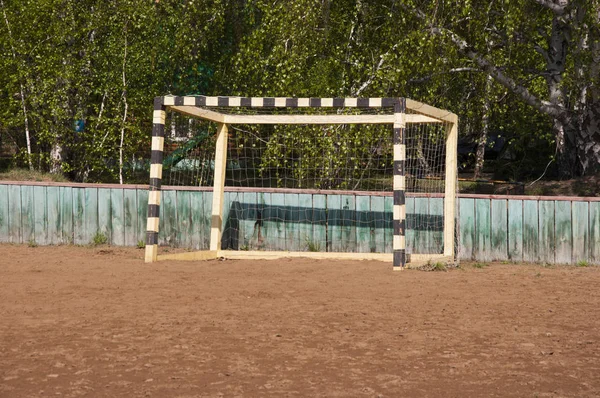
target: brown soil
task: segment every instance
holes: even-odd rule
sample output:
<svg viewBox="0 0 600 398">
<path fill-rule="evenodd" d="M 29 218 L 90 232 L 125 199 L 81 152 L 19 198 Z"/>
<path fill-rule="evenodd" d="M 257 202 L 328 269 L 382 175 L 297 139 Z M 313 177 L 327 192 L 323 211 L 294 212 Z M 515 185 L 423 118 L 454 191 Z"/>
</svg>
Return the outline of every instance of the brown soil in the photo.
<svg viewBox="0 0 600 398">
<path fill-rule="evenodd" d="M 599 175 L 593 176 L 580 177 L 575 179 L 566 180 L 540 181 L 533 183 L 526 183 L 526 194 L 532 195 L 551 196 L 576 196 L 595 197 L 600 196 L 600 173 Z"/>
<path fill-rule="evenodd" d="M 592 397 L 600 395 L 600 267 L 576 268 L 496 264 L 480 269 L 469 266 L 447 272 L 392 271 L 390 265 L 377 262 L 337 262 L 300 259 L 268 262 L 248 261 L 172 262 L 144 265 L 140 249 L 0 246 L 0 397 L 62 396 L 125 397 L 284 396 L 397 397 Z"/>
<path fill-rule="evenodd" d="M 600 196 L 600 174 L 582 177 L 566 180 L 544 180 L 516 183 L 497 181 L 494 180 L 491 174 L 482 176 L 482 180 L 472 181 L 472 174 L 464 173 L 459 175 L 459 192 L 473 194 L 520 195 L 543 196 L 567 196 L 596 197 Z"/>
</svg>

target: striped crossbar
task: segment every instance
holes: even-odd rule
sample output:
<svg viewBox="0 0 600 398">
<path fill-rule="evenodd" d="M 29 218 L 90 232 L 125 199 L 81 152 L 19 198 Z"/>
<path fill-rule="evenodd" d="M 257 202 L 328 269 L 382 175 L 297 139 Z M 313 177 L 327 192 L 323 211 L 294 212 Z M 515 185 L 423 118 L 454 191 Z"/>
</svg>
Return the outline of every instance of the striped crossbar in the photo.
<svg viewBox="0 0 600 398">
<path fill-rule="evenodd" d="M 278 97 L 241 97 L 219 96 L 166 96 L 161 98 L 163 106 L 187 106 L 210 107 L 239 107 L 262 108 L 273 108 L 277 107 L 298 108 L 306 107 L 321 108 L 375 108 L 396 107 L 399 103 L 401 99 L 397 98 L 300 98 Z"/>
</svg>

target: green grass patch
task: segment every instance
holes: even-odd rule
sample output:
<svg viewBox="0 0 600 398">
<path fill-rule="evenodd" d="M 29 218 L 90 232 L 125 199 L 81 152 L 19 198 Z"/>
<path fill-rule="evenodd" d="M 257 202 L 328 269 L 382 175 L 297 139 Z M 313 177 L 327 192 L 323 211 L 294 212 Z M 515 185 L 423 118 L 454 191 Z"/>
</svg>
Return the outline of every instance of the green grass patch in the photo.
<svg viewBox="0 0 600 398">
<path fill-rule="evenodd" d="M 320 252 L 321 250 L 320 244 L 318 242 L 314 242 L 309 240 L 306 241 L 307 249 L 309 252 Z"/>
<path fill-rule="evenodd" d="M 36 171 L 32 171 L 28 169 L 16 168 L 0 173 L 0 180 L 9 181 L 24 181 L 47 182 L 70 182 L 64 175 L 60 174 L 54 174 Z"/>
<path fill-rule="evenodd" d="M 445 263 L 440 262 L 436 262 L 432 264 L 431 265 L 431 270 L 434 271 L 447 271 L 447 267 Z"/>
<path fill-rule="evenodd" d="M 108 239 L 106 235 L 100 232 L 97 232 L 92 239 L 93 240 L 89 243 L 93 246 L 97 246 L 106 244 L 108 241 Z"/>
</svg>

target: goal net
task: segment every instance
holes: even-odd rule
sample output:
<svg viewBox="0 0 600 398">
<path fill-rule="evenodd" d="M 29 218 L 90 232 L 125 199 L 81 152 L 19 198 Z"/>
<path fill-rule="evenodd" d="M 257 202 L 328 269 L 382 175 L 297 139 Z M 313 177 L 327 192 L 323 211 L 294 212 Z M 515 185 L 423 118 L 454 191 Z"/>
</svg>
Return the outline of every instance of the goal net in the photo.
<svg viewBox="0 0 600 398">
<path fill-rule="evenodd" d="M 456 124 L 454 115 L 413 101 L 401 99 L 305 99 L 213 97 L 160 97 L 155 107 L 147 248 L 147 261 L 165 258 L 274 258 L 284 256 L 312 256 L 320 258 L 369 258 L 393 261 L 396 268 L 406 263 L 453 256 L 454 235 L 448 235 L 450 210 L 454 205 L 454 193 L 450 202 L 445 199 L 450 191 L 454 192 L 456 176 L 445 172 L 457 153 L 450 148 Z M 159 244 L 200 251 L 158 254 Z"/>
</svg>

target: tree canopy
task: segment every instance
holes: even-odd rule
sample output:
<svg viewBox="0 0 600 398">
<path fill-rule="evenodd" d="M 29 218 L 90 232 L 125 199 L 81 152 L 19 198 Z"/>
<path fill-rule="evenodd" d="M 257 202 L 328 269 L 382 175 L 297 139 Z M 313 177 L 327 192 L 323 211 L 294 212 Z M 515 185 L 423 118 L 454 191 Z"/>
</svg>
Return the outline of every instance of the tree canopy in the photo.
<svg viewBox="0 0 600 398">
<path fill-rule="evenodd" d="M 152 105 L 154 96 L 177 94 L 276 96 L 405 96 L 459 113 L 461 137 L 479 146 L 481 159 L 489 135 L 504 136 L 512 164 L 499 170 L 507 178 L 525 178 L 542 173 L 546 164 L 563 177 L 595 172 L 600 168 L 600 5 L 598 0 L 496 0 L 492 2 L 431 0 L 286 0 L 123 0 L 112 2 L 93 0 L 0 0 L 0 143 L 18 148 L 14 163 L 27 167 L 65 173 L 77 181 L 131 181 L 133 160 L 148 157 Z"/>
</svg>

